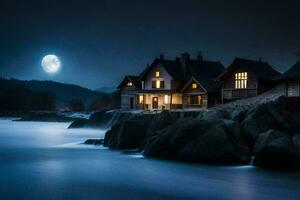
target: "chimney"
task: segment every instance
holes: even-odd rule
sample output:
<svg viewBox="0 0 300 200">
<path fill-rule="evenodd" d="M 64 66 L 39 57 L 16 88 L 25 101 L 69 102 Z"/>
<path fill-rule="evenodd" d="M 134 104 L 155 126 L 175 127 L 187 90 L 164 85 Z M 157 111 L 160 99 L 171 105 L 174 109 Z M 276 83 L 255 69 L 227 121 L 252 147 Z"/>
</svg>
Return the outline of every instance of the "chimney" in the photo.
<svg viewBox="0 0 300 200">
<path fill-rule="evenodd" d="M 203 61 L 203 59 L 202 52 L 200 50 L 198 53 L 197 60 L 199 61 Z"/>
<path fill-rule="evenodd" d="M 183 71 L 184 75 L 186 75 L 188 71 L 188 63 L 190 59 L 190 54 L 187 53 L 183 53 L 181 56 L 181 64 Z"/>
<path fill-rule="evenodd" d="M 259 62 L 262 62 L 262 58 L 260 56 L 259 58 Z"/>
<path fill-rule="evenodd" d="M 189 62 L 190 58 L 190 54 L 186 53 L 183 53 L 181 56 L 181 60 L 182 64 L 188 65 L 186 64 Z"/>
<path fill-rule="evenodd" d="M 164 60 L 164 55 L 162 54 L 160 54 L 160 60 Z"/>
</svg>

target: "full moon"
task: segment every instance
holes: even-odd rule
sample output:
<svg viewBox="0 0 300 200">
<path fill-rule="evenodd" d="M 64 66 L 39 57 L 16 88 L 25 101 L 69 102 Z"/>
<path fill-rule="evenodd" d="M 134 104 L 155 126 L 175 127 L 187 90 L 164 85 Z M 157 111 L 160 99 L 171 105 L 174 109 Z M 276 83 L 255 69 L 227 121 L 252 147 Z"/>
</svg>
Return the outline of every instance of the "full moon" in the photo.
<svg viewBox="0 0 300 200">
<path fill-rule="evenodd" d="M 59 57 L 58 57 L 55 55 L 48 55 L 43 58 L 41 63 L 42 67 L 43 68 L 45 72 L 49 73 L 53 73 L 57 72 L 60 68 L 61 67 L 61 63 Z"/>
</svg>

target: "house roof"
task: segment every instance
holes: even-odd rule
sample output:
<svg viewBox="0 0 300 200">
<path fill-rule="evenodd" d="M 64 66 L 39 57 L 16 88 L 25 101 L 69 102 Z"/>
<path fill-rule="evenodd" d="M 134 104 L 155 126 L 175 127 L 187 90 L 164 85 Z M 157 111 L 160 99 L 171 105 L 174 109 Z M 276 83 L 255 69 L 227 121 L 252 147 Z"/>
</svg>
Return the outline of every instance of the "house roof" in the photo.
<svg viewBox="0 0 300 200">
<path fill-rule="evenodd" d="M 190 60 L 188 64 L 190 76 L 192 76 L 196 78 L 197 80 L 204 79 L 212 79 L 216 78 L 219 74 L 223 72 L 225 69 L 221 62 L 210 61 L 200 60 Z"/>
<path fill-rule="evenodd" d="M 174 60 L 158 59 L 154 59 L 156 60 L 141 73 L 140 78 L 141 79 L 146 76 L 149 71 L 150 71 L 152 67 L 158 64 L 162 65 L 169 74 L 176 80 L 183 80 L 188 79 L 192 76 L 203 79 L 210 78 L 216 78 L 221 72 L 225 70 L 224 66 L 219 62 L 208 61 L 200 60 L 188 60 L 187 65 L 187 69 L 188 73 L 186 77 L 183 70 L 182 62 L 178 59 Z"/>
<path fill-rule="evenodd" d="M 218 76 L 218 79 L 222 79 L 232 72 L 236 67 L 242 67 L 256 74 L 258 78 L 263 79 L 271 79 L 281 74 L 273 68 L 269 63 L 261 61 L 250 60 L 246 59 L 239 58 L 235 58 L 235 59 L 231 65 L 222 73 Z"/>
<path fill-rule="evenodd" d="M 188 86 L 189 85 L 194 81 L 200 85 L 205 91 L 210 93 L 211 92 L 216 92 L 220 89 L 221 85 L 221 82 L 216 80 L 215 78 L 207 79 L 202 78 L 197 78 L 193 76 L 183 85 L 183 86 L 181 90 L 184 91 Z"/>
<path fill-rule="evenodd" d="M 139 78 L 140 80 L 146 76 L 148 72 L 152 69 L 152 67 L 156 66 L 158 64 L 162 65 L 165 69 L 173 78 L 177 80 L 181 80 L 184 78 L 184 74 L 182 69 L 181 64 L 179 60 L 171 60 L 159 59 L 155 59 L 153 63 L 150 65 L 140 74 Z"/>
<path fill-rule="evenodd" d="M 118 86 L 118 88 L 119 90 L 122 86 L 123 88 L 123 85 L 129 81 L 132 82 L 133 86 L 134 86 L 138 89 L 142 88 L 141 87 L 141 85 L 138 79 L 140 78 L 138 76 L 130 75 L 126 75 L 122 81 Z"/>
<path fill-rule="evenodd" d="M 299 61 L 295 64 L 288 70 L 282 75 L 282 79 L 286 80 L 289 79 L 299 79 L 300 77 L 300 61 Z"/>
<path fill-rule="evenodd" d="M 215 80 L 216 79 L 197 79 L 198 82 L 204 87 L 207 92 L 216 92 L 220 89 L 221 85 L 221 83 L 220 82 Z"/>
</svg>

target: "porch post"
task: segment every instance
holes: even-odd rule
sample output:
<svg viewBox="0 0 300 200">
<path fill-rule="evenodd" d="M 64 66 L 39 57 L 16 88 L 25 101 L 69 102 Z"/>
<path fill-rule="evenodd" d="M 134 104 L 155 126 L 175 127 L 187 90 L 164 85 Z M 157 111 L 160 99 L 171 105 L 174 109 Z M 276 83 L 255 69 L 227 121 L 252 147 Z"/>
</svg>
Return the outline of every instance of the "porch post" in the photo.
<svg viewBox="0 0 300 200">
<path fill-rule="evenodd" d="M 172 93 L 171 91 L 170 100 L 170 111 L 172 108 Z"/>
<path fill-rule="evenodd" d="M 145 95 L 143 93 L 143 103 L 142 101 L 143 110 L 145 110 Z"/>
</svg>

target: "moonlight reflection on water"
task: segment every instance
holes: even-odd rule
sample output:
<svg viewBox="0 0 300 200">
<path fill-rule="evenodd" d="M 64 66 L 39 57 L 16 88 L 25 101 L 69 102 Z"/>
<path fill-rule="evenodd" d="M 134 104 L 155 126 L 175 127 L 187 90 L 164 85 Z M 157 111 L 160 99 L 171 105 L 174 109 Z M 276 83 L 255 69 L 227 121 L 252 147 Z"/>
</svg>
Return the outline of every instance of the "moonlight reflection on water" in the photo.
<svg viewBox="0 0 300 200">
<path fill-rule="evenodd" d="M 21 122 L 14 122 L 7 120 L 0 120 L 0 193 L 1 199 L 241 199 L 245 200 L 249 199 L 300 199 L 300 174 L 262 170 L 254 167 L 214 166 L 208 165 L 200 165 L 157 160 L 147 159 L 136 153 L 131 154 L 108 150 L 107 148 L 81 145 L 80 143 L 89 138 L 104 138 L 104 131 L 88 129 L 66 129 L 69 124 L 65 123 Z"/>
</svg>

